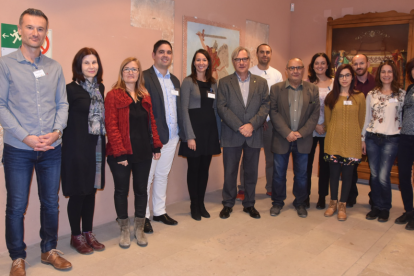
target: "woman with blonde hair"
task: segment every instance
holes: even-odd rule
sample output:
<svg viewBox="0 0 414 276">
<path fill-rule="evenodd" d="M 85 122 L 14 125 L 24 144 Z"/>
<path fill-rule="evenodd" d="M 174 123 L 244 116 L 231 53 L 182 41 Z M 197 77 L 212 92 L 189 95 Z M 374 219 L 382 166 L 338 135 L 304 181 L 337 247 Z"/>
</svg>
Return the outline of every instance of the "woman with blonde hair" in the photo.
<svg viewBox="0 0 414 276">
<path fill-rule="evenodd" d="M 129 57 L 122 62 L 119 70 L 118 81 L 114 84 L 113 88 L 106 96 L 105 105 L 106 127 L 108 140 L 107 147 L 108 163 L 113 175 L 115 188 L 114 198 L 118 224 L 121 228 L 120 247 L 127 249 L 130 245 L 130 236 L 127 198 L 129 190 L 129 182 L 131 171 L 133 176 L 133 186 L 135 199 L 134 234 L 140 247 L 149 244 L 143 231 L 147 201 L 147 183 L 151 165 L 151 159 L 159 159 L 162 146 L 159 137 L 152 109 L 151 98 L 144 85 L 144 80 L 139 60 L 133 57 Z"/>
</svg>

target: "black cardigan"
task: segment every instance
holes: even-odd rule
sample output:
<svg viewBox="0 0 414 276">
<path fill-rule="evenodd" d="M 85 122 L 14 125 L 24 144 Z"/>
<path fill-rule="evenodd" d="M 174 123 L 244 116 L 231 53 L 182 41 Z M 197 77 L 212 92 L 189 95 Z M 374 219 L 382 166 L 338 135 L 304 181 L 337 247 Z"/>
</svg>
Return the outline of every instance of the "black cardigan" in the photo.
<svg viewBox="0 0 414 276">
<path fill-rule="evenodd" d="M 75 82 L 66 85 L 69 108 L 69 113 L 67 126 L 64 130 L 62 139 L 62 164 L 61 169 L 62 189 L 64 196 L 81 195 L 87 195 L 95 192 L 94 188 L 96 167 L 96 146 L 98 139 L 98 135 L 91 135 L 88 131 L 88 117 L 91 100 L 88 92 Z M 105 182 L 105 149 L 106 143 L 105 136 L 101 136 L 102 142 L 102 159 L 101 184 L 103 189 Z M 104 98 L 104 85 L 100 83 L 99 90 Z"/>
</svg>

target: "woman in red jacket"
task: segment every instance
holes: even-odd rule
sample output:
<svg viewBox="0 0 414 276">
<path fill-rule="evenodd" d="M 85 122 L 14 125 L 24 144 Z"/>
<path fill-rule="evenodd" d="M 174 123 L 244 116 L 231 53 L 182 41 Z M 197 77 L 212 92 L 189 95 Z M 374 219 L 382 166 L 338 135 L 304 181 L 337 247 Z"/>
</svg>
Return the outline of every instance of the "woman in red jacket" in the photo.
<svg viewBox="0 0 414 276">
<path fill-rule="evenodd" d="M 149 244 L 143 231 L 147 201 L 147 185 L 151 164 L 151 159 L 159 159 L 161 146 L 152 109 L 152 105 L 150 96 L 145 88 L 140 62 L 134 56 L 124 60 L 120 67 L 118 79 L 113 88 L 106 96 L 105 103 L 106 128 L 108 140 L 107 147 L 108 163 L 113 175 L 115 188 L 114 198 L 118 224 L 121 228 L 120 247 L 128 248 L 131 242 L 130 237 L 127 195 L 128 197 L 130 175 L 132 170 L 135 202 L 134 234 L 140 247 Z"/>
</svg>

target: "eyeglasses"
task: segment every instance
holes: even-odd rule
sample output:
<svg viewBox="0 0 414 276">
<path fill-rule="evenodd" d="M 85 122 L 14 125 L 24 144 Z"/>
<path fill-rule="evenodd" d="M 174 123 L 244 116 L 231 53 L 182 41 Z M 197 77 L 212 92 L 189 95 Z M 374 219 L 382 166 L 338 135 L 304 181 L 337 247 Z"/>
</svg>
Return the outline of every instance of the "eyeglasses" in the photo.
<svg viewBox="0 0 414 276">
<path fill-rule="evenodd" d="M 236 58 L 233 60 L 237 63 L 240 63 L 241 61 L 246 62 L 250 59 L 248 57 L 246 58 Z"/>
<path fill-rule="evenodd" d="M 304 67 L 305 66 L 295 66 L 297 67 L 293 66 L 288 67 L 286 68 L 291 72 L 295 71 L 295 69 L 298 71 L 302 70 Z"/>
<path fill-rule="evenodd" d="M 127 72 L 131 73 L 131 72 L 135 74 L 136 73 L 138 72 L 138 68 L 127 68 L 127 67 L 123 69 L 124 74 L 125 73 L 129 73 Z"/>
<path fill-rule="evenodd" d="M 339 79 L 345 79 L 343 78 L 347 79 L 351 77 L 353 75 L 349 73 L 344 75 L 340 74 L 339 77 Z"/>
</svg>

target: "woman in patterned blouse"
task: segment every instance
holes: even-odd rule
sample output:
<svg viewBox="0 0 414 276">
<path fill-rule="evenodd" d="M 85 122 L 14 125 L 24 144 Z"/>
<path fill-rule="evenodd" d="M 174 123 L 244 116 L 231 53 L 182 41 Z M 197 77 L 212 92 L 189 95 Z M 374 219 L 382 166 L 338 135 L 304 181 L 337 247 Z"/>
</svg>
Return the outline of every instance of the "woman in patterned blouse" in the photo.
<svg viewBox="0 0 414 276">
<path fill-rule="evenodd" d="M 400 136 L 402 109 L 405 95 L 405 91 L 399 88 L 399 73 L 393 61 L 389 60 L 385 60 L 380 65 L 376 73 L 376 88 L 369 92 L 366 99 L 366 110 L 365 123 L 362 132 L 362 143 L 363 153 L 367 152 L 371 173 L 371 198 L 373 202 L 373 209 L 366 215 L 366 219 L 371 220 L 378 219 L 379 223 L 388 221 L 392 198 L 391 187 L 390 173 L 397 154 Z"/>
</svg>

